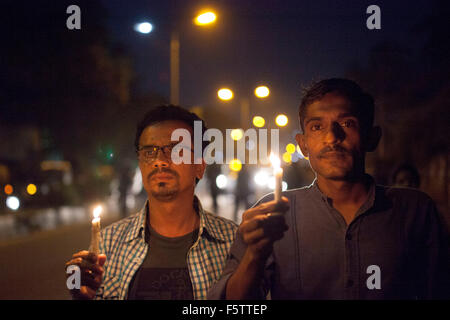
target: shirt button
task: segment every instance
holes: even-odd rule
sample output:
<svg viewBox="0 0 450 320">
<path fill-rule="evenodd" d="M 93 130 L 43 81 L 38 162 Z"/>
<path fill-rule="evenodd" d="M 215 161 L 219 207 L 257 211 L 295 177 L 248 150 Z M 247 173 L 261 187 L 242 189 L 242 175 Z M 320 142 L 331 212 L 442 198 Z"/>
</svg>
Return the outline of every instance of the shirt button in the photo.
<svg viewBox="0 0 450 320">
<path fill-rule="evenodd" d="M 354 283 L 354 281 L 350 279 L 348 280 L 347 281 L 347 287 L 352 287 Z"/>
<path fill-rule="evenodd" d="M 352 240 L 352 235 L 350 234 L 346 234 L 346 240 Z"/>
</svg>

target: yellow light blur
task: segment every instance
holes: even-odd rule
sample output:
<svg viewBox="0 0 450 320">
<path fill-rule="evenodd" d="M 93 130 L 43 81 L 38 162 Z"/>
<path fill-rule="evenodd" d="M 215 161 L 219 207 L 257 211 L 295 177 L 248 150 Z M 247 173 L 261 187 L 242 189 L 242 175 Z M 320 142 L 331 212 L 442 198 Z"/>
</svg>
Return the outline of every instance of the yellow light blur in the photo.
<svg viewBox="0 0 450 320">
<path fill-rule="evenodd" d="M 265 98 L 269 96 L 270 92 L 269 88 L 266 86 L 260 86 L 256 88 L 254 92 L 257 97 L 260 98 Z"/>
<path fill-rule="evenodd" d="M 242 164 L 240 160 L 238 159 L 234 159 L 230 162 L 229 167 L 232 171 L 233 171 L 237 172 L 241 170 L 242 168 Z"/>
<path fill-rule="evenodd" d="M 243 130 L 241 129 L 233 129 L 230 134 L 232 139 L 236 141 L 240 140 L 243 136 Z"/>
<path fill-rule="evenodd" d="M 254 118 L 253 116 L 253 122 L 254 126 L 259 127 L 263 127 L 265 124 L 265 119 L 263 117 L 259 116 L 255 116 Z"/>
<path fill-rule="evenodd" d="M 217 17 L 215 13 L 211 11 L 207 11 L 209 12 L 204 12 L 198 15 L 194 20 L 196 25 L 200 25 L 201 26 L 213 23 L 216 21 Z"/>
<path fill-rule="evenodd" d="M 13 193 L 14 189 L 12 185 L 8 184 L 6 186 L 5 184 L 4 190 L 5 194 L 10 195 Z"/>
<path fill-rule="evenodd" d="M 32 184 L 30 184 L 26 187 L 28 188 L 26 189 L 28 194 L 32 195 L 36 194 L 37 190 L 37 189 L 36 185 Z"/>
<path fill-rule="evenodd" d="M 285 152 L 282 157 L 284 162 L 289 163 L 292 161 L 292 158 L 290 153 L 289 152 Z"/>
<path fill-rule="evenodd" d="M 286 147 L 286 151 L 291 154 L 295 153 L 296 149 L 295 145 L 291 143 L 289 143 Z"/>
<path fill-rule="evenodd" d="M 288 117 L 286 116 L 287 115 L 281 114 L 277 116 L 275 121 L 278 126 L 283 127 L 287 125 L 288 121 Z"/>
<path fill-rule="evenodd" d="M 227 88 L 223 88 L 219 90 L 218 91 L 218 95 L 219 99 L 226 101 L 231 100 L 233 97 L 233 91 Z"/>
</svg>

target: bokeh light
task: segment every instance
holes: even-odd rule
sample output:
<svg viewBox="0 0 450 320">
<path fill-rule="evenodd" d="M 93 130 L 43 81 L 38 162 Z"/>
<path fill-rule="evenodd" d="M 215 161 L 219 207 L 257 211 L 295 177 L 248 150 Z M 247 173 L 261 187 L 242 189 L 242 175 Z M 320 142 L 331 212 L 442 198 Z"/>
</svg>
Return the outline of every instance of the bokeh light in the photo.
<svg viewBox="0 0 450 320">
<path fill-rule="evenodd" d="M 296 149 L 295 145 L 291 143 L 289 143 L 286 147 L 286 151 L 291 154 L 295 153 Z"/>
<path fill-rule="evenodd" d="M 20 206 L 20 202 L 18 198 L 14 196 L 9 196 L 8 198 L 7 196 L 6 203 L 7 207 L 12 210 L 18 210 Z"/>
<path fill-rule="evenodd" d="M 10 195 L 14 192 L 14 189 L 12 185 L 8 184 L 6 186 L 5 184 L 4 190 L 5 194 Z"/>
<path fill-rule="evenodd" d="M 289 163 L 292 161 L 291 154 L 289 152 L 285 152 L 282 157 L 284 162 Z"/>
<path fill-rule="evenodd" d="M 254 92 L 256 97 L 261 98 L 265 98 L 269 96 L 270 92 L 269 88 L 266 86 L 260 86 L 256 88 Z"/>
<path fill-rule="evenodd" d="M 153 27 L 151 23 L 145 22 L 140 23 L 136 24 L 134 28 L 135 30 L 136 31 L 141 33 L 146 34 L 150 33 L 153 29 Z"/>
<path fill-rule="evenodd" d="M 220 189 L 225 189 L 227 187 L 228 183 L 228 178 L 223 174 L 219 174 L 216 178 L 216 186 Z"/>
<path fill-rule="evenodd" d="M 232 139 L 236 141 L 241 140 L 244 134 L 244 133 L 242 129 L 233 129 L 230 134 Z"/>
<path fill-rule="evenodd" d="M 233 97 L 233 91 L 227 88 L 222 88 L 220 89 L 219 89 L 217 94 L 219 98 L 220 99 L 224 101 L 228 101 L 232 99 Z"/>
<path fill-rule="evenodd" d="M 195 18 L 195 24 L 198 25 L 205 25 L 213 23 L 216 21 L 217 17 L 215 13 L 211 11 L 206 12 L 202 13 Z"/>
<path fill-rule="evenodd" d="M 232 171 L 233 171 L 237 172 L 241 170 L 242 168 L 242 164 L 240 160 L 238 159 L 234 159 L 230 162 L 229 167 Z"/>
<path fill-rule="evenodd" d="M 35 184 L 29 184 L 27 187 L 27 192 L 29 195 L 33 195 L 36 194 L 37 190 L 37 188 Z"/>
<path fill-rule="evenodd" d="M 262 169 L 256 173 L 254 177 L 254 181 L 257 185 L 262 187 L 267 185 L 269 178 L 269 173 L 265 170 Z"/>
<path fill-rule="evenodd" d="M 261 126 L 262 128 L 265 124 L 265 119 L 263 117 L 259 116 L 255 116 L 254 118 L 253 116 L 253 125 L 260 128 Z"/>
<path fill-rule="evenodd" d="M 286 115 L 282 114 L 281 114 L 276 117 L 275 121 L 278 126 L 283 127 L 287 125 L 288 121 L 288 117 Z"/>
</svg>

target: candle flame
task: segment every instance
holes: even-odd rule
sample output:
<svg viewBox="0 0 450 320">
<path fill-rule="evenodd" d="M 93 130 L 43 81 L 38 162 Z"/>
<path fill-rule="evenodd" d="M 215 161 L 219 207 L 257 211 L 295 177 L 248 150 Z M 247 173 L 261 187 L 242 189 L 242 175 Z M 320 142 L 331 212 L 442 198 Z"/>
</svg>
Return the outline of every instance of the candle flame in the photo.
<svg viewBox="0 0 450 320">
<path fill-rule="evenodd" d="M 279 158 L 272 152 L 271 152 L 269 156 L 269 158 L 274 169 L 276 169 L 280 168 L 281 162 Z"/>
<path fill-rule="evenodd" d="M 99 217 L 103 210 L 103 207 L 100 205 L 99 205 L 95 207 L 93 211 L 93 214 L 94 218 L 99 218 Z"/>
</svg>

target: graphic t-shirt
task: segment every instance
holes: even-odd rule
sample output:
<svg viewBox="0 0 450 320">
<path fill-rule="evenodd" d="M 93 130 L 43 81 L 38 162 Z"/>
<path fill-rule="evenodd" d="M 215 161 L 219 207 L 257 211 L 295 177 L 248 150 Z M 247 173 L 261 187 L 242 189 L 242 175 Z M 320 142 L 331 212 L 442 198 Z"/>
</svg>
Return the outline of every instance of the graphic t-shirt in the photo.
<svg viewBox="0 0 450 320">
<path fill-rule="evenodd" d="M 149 246 L 146 258 L 134 277 L 130 285 L 128 297 L 129 300 L 193 300 L 193 291 L 188 269 L 187 264 L 187 255 L 189 250 L 197 238 L 198 230 L 182 236 L 173 238 L 168 238 L 157 233 L 151 226 L 147 226 L 145 237 Z"/>
</svg>

